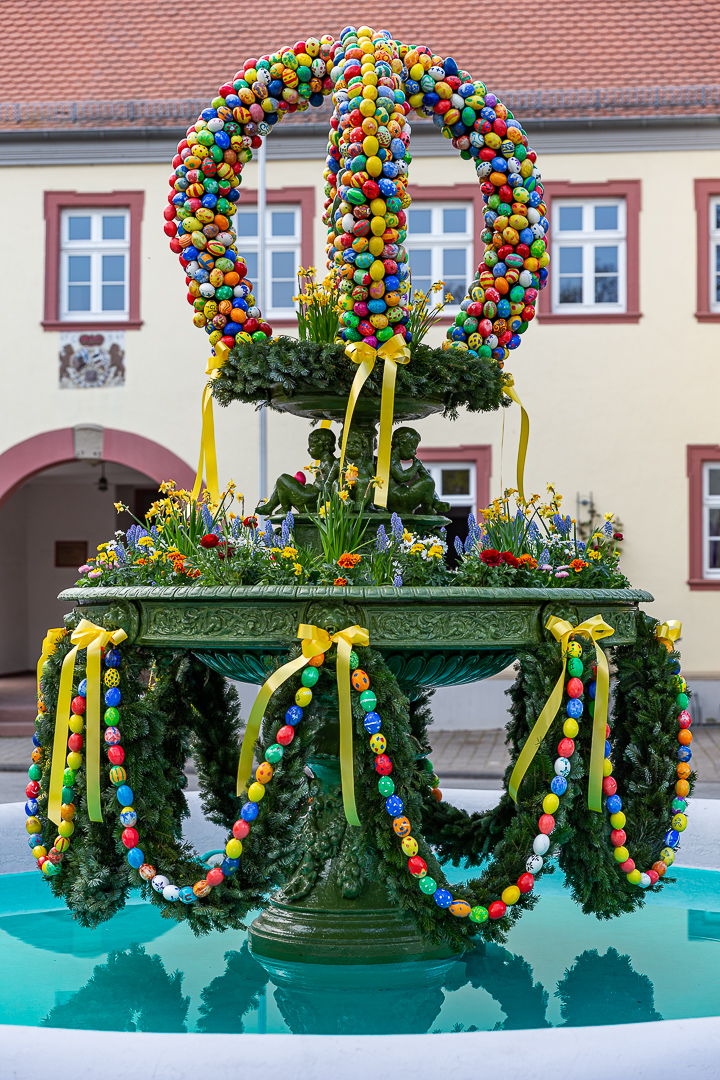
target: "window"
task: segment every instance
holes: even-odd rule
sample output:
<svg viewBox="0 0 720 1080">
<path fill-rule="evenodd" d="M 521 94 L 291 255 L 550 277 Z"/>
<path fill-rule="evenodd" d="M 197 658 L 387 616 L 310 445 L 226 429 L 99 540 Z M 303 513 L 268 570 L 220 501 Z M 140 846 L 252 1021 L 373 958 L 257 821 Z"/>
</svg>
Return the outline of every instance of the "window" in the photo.
<svg viewBox="0 0 720 1080">
<path fill-rule="evenodd" d="M 553 200 L 552 287 L 553 312 L 623 312 L 626 308 L 626 208 L 624 199 L 598 199 L 588 200 Z"/>
<path fill-rule="evenodd" d="M 467 514 L 475 511 L 476 503 L 476 464 L 468 461 L 462 462 L 444 461 L 428 463 L 427 467 L 435 482 L 436 491 L 440 499 L 449 503 L 452 509 L 459 508 L 465 508 Z"/>
<path fill-rule="evenodd" d="M 474 271 L 473 254 L 473 203 L 431 203 L 413 202 L 408 211 L 408 234 L 406 242 L 411 272 L 412 291 L 420 290 L 427 293 L 434 282 L 442 281 L 446 284 L 442 294 L 451 293 L 454 301 L 446 308 L 449 314 L 456 312 L 465 296 Z"/>
<path fill-rule="evenodd" d="M 703 467 L 703 578 L 720 580 L 720 463 L 704 462 Z"/>
<path fill-rule="evenodd" d="M 709 306 L 711 311 L 720 313 L 720 198 L 716 197 L 710 200 L 710 271 L 709 280 L 710 284 L 709 295 Z"/>
<path fill-rule="evenodd" d="M 46 191 L 44 195 L 44 213 L 46 225 L 45 252 L 45 289 L 43 327 L 46 331 L 68 332 L 122 331 L 141 328 L 140 304 L 141 227 L 145 192 L 129 190 L 97 193 L 66 191 Z"/>
<path fill-rule="evenodd" d="M 689 481 L 689 550 L 690 562 L 688 583 L 691 589 L 720 590 L 720 445 L 689 445 L 687 449 L 687 473 Z"/>
<path fill-rule="evenodd" d="M 264 288 L 261 282 L 259 299 L 266 318 L 294 316 L 295 310 L 293 298 L 297 290 L 296 274 L 300 265 L 301 239 L 301 212 L 298 206 L 269 205 L 266 209 L 266 252 L 265 269 L 266 277 Z M 239 253 L 245 258 L 248 268 L 248 276 L 253 283 L 257 282 L 258 268 L 258 212 L 256 206 L 240 206 L 234 221 L 237 231 Z"/>
<path fill-rule="evenodd" d="M 129 311 L 129 211 L 125 209 L 64 209 L 61 216 L 60 306 L 60 319 L 66 321 L 106 319 L 127 319 Z"/>
</svg>

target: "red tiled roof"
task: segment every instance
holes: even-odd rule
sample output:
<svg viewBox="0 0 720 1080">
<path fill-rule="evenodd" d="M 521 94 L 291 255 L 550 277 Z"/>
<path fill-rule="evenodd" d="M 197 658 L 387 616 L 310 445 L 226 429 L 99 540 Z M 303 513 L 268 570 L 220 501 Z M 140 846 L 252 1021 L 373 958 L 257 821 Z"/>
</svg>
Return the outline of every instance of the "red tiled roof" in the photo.
<svg viewBox="0 0 720 1080">
<path fill-rule="evenodd" d="M 446 10 L 408 0 L 396 0 L 395 5 L 366 0 L 360 5 L 328 0 L 274 2 L 182 5 L 173 0 L 112 0 L 46 0 L 31 19 L 26 0 L 3 0 L 3 62 L 0 68 L 0 128 L 184 124 L 197 103 L 205 104 L 248 57 L 270 52 L 312 34 L 334 33 L 355 19 L 390 30 L 400 41 L 428 45 L 443 55 L 453 55 L 460 65 L 500 93 L 540 91 L 538 98 L 522 94 L 516 103 L 521 115 L 586 115 L 598 109 L 607 116 L 624 113 L 720 112 L 720 3 L 714 0 L 647 0 L 635 5 L 623 0 L 604 0 L 599 6 L 572 4 L 565 0 L 500 5 L 490 0 L 465 0 Z M 122 106 L 116 119 L 90 115 L 84 122 L 60 112 L 54 119 L 46 113 L 48 104 L 55 103 L 116 103 Z M 9 108 L 18 103 L 43 105 L 33 122 L 28 111 Z M 153 102 L 166 116 L 143 114 L 140 104 Z M 611 90 L 604 105 L 587 91 Z M 172 103 L 187 102 L 173 121 Z"/>
</svg>

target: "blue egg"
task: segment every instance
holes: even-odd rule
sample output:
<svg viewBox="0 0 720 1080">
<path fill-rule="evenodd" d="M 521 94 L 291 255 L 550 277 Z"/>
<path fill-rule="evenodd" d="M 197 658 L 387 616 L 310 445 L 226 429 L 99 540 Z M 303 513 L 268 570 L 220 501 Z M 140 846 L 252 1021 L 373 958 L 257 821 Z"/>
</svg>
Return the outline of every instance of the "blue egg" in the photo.
<svg viewBox="0 0 720 1080">
<path fill-rule="evenodd" d="M 504 277 L 507 271 L 507 265 L 503 262 L 498 262 L 493 266 L 492 270 L 494 277 Z"/>
<path fill-rule="evenodd" d="M 218 116 L 217 110 L 211 107 L 208 107 L 201 112 L 201 118 L 206 121 L 214 119 Z"/>
<path fill-rule="evenodd" d="M 383 176 L 393 179 L 398 175 L 398 169 L 397 165 L 393 160 L 383 162 L 382 170 Z"/>
<path fill-rule="evenodd" d="M 296 705 L 292 705 L 286 712 L 285 717 L 285 723 L 290 726 L 295 726 L 302 719 L 303 713 L 302 708 Z"/>
<path fill-rule="evenodd" d="M 588 686 L 588 692 L 591 699 L 595 700 L 596 690 L 596 681 L 592 681 Z"/>
<path fill-rule="evenodd" d="M 671 828 L 665 835 L 664 840 L 664 844 L 669 847 L 674 847 L 678 845 L 679 841 L 679 832 Z"/>
<path fill-rule="evenodd" d="M 78 695 L 83 697 L 87 697 L 87 679 L 83 678 L 79 685 L 78 690 Z"/>
<path fill-rule="evenodd" d="M 620 812 L 622 808 L 622 799 L 617 795 L 613 795 L 609 797 L 608 796 L 606 805 L 609 813 L 614 814 Z"/>
<path fill-rule="evenodd" d="M 179 898 L 184 904 L 190 904 L 194 902 L 196 898 L 191 886 L 185 886 L 180 889 Z"/>
<path fill-rule="evenodd" d="M 610 757 L 612 752 L 611 744 L 607 739 L 605 742 L 605 749 L 604 751 L 605 757 Z"/>
<path fill-rule="evenodd" d="M 134 800 L 134 794 L 131 788 L 127 785 L 122 785 L 116 789 L 116 793 L 117 799 L 121 806 L 130 806 Z"/>
<path fill-rule="evenodd" d="M 32 737 L 33 744 L 35 747 L 39 747 L 42 745 L 41 742 L 39 735 L 35 732 Z"/>
<path fill-rule="evenodd" d="M 120 667 L 121 655 L 118 649 L 110 649 L 105 656 L 105 663 L 107 667 L 114 668 Z"/>
<path fill-rule="evenodd" d="M 393 817 L 400 816 L 403 812 L 404 805 L 402 799 L 395 795 L 391 795 L 386 800 L 385 806 L 388 814 Z"/>
<path fill-rule="evenodd" d="M 37 833 L 29 834 L 27 838 L 28 845 L 30 849 L 34 848 L 37 844 L 41 843 L 41 834 Z"/>
<path fill-rule="evenodd" d="M 392 180 L 384 177 L 379 179 L 378 184 L 379 191 L 382 196 L 386 198 L 394 196 L 397 191 L 397 184 Z"/>
<path fill-rule="evenodd" d="M 381 314 L 386 310 L 387 306 L 386 301 L 379 299 L 372 299 L 366 302 L 370 312 L 374 314 Z"/>
<path fill-rule="evenodd" d="M 582 715 L 583 711 L 583 707 L 582 703 L 578 698 L 568 700 L 566 708 L 567 715 L 574 719 L 579 719 Z"/>
<path fill-rule="evenodd" d="M 119 705 L 121 700 L 121 693 L 118 687 L 109 687 L 104 696 L 105 705 L 109 707 L 115 707 Z"/>
<path fill-rule="evenodd" d="M 133 827 L 137 824 L 137 814 L 134 808 L 129 807 L 122 810 L 119 816 L 121 824 L 126 828 Z"/>
<path fill-rule="evenodd" d="M 443 888 L 439 888 L 433 893 L 433 898 L 436 904 L 441 908 L 448 908 L 453 902 L 453 898 L 450 892 Z"/>
<path fill-rule="evenodd" d="M 207 209 L 215 209 L 218 200 L 216 195 L 212 193 L 207 193 L 202 197 L 201 202 L 202 206 Z"/>
<path fill-rule="evenodd" d="M 372 735 L 377 734 L 381 729 L 382 725 L 380 717 L 378 713 L 373 711 L 366 715 L 364 721 L 364 725 L 367 732 Z"/>
<path fill-rule="evenodd" d="M 501 299 L 497 305 L 497 317 L 507 319 L 511 314 L 511 307 L 510 302 L 505 299 Z"/>
<path fill-rule="evenodd" d="M 530 228 L 525 228 L 520 231 L 519 236 L 519 242 L 527 246 L 531 246 L 534 240 L 534 236 Z"/>
<path fill-rule="evenodd" d="M 555 776 L 551 784 L 551 790 L 555 795 L 560 796 L 567 790 L 567 780 L 562 776 Z"/>
<path fill-rule="evenodd" d="M 249 801 L 241 808 L 241 818 L 249 823 L 257 818 L 259 811 L 258 804 L 254 802 Z"/>
<path fill-rule="evenodd" d="M 38 811 L 39 804 L 36 799 L 29 799 L 25 804 L 25 812 L 28 817 L 31 817 L 36 815 Z"/>
<path fill-rule="evenodd" d="M 399 278 L 395 275 L 388 275 L 384 280 L 385 288 L 387 292 L 392 292 L 398 289 L 400 284 Z"/>
<path fill-rule="evenodd" d="M 145 861 L 145 857 L 143 851 L 138 847 L 134 847 L 127 852 L 127 860 L 133 868 L 138 869 Z"/>
<path fill-rule="evenodd" d="M 690 761 L 692 757 L 692 753 L 688 746 L 680 746 L 678 750 L 677 756 L 679 761 L 684 762 Z"/>
<path fill-rule="evenodd" d="M 226 857 L 223 861 L 220 868 L 226 877 L 231 877 L 236 873 L 239 866 L 240 860 L 238 859 L 233 859 Z"/>
<path fill-rule="evenodd" d="M 216 132 L 214 136 L 215 143 L 223 150 L 230 148 L 230 138 L 226 132 L 221 130 Z"/>
</svg>

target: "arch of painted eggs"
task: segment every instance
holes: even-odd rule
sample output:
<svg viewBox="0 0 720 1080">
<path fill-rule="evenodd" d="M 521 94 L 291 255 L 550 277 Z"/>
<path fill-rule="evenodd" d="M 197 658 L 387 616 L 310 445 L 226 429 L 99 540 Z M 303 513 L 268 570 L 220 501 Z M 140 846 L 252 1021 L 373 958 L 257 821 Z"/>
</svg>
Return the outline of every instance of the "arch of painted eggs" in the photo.
<svg viewBox="0 0 720 1080">
<path fill-rule="evenodd" d="M 410 268 L 404 244 L 407 230 L 410 112 L 429 118 L 476 169 L 484 200 L 484 249 L 474 279 L 443 345 L 504 362 L 534 317 L 538 292 L 546 283 L 548 258 L 545 241 L 548 224 L 536 156 L 520 123 L 495 95 L 451 59 L 438 56 L 425 46 L 404 46 L 384 31 L 346 27 L 337 42 L 331 35 L 309 39 L 260 58 L 251 58 L 202 113 L 178 145 L 164 227 L 185 271 L 194 324 L 206 330 L 212 345 L 265 340 L 273 333 L 257 306 L 233 225 L 244 166 L 283 115 L 321 105 L 331 93 L 333 102 L 325 171 L 325 222 L 328 228 L 328 267 L 338 275 L 341 302 L 340 335 L 345 342 L 364 341 L 375 348 L 398 332 L 409 342 Z"/>
</svg>

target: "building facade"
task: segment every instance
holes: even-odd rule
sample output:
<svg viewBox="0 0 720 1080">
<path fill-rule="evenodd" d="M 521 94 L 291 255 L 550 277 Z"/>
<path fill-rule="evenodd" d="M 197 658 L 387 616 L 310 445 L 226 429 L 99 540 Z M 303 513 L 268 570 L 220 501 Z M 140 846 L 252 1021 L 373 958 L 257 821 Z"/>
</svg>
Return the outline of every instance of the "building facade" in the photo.
<svg viewBox="0 0 720 1080">
<path fill-rule="evenodd" d="M 623 523 L 622 567 L 633 583 L 656 596 L 653 615 L 683 620 L 684 671 L 695 691 L 696 717 L 720 719 L 720 651 L 716 627 L 720 586 L 720 412 L 718 398 L 720 295 L 720 97 L 716 86 L 671 86 L 644 58 L 640 90 L 599 97 L 584 88 L 579 57 L 555 94 L 545 90 L 504 95 L 527 128 L 549 196 L 552 270 L 535 322 L 508 364 L 532 424 L 525 487 L 542 492 L 551 480 L 564 495 L 566 510 L 581 521 L 612 510 Z M 0 429 L 0 585 L 4 601 L 0 632 L 0 673 L 31 669 L 44 631 L 63 615 L 53 595 L 74 581 L 78 555 L 92 551 L 116 527 L 112 505 L 118 499 L 140 508 L 162 478 L 190 485 L 199 449 L 201 396 L 208 349 L 204 332 L 193 327 L 183 275 L 162 231 L 170 165 L 178 139 L 209 98 L 183 104 L 187 115 L 150 117 L 146 102 L 117 120 L 86 96 L 75 114 L 31 109 L 20 85 L 1 112 L 0 162 L 10 248 L 3 293 L 2 422 Z M 290 116 L 268 137 L 266 282 L 260 283 L 262 310 L 277 332 L 295 334 L 294 281 L 298 266 L 325 266 L 323 178 L 327 124 L 304 115 Z M 481 255 L 482 199 L 471 162 L 463 162 L 431 123 L 413 124 L 408 248 L 416 287 L 441 278 L 459 299 Z M 425 457 L 457 516 L 479 508 L 514 482 L 519 416 L 514 408 L 502 414 L 463 414 L 453 423 L 434 416 L 418 423 Z M 215 414 L 221 481 L 233 477 L 251 510 L 258 498 L 259 413 L 238 403 Z M 268 477 L 308 465 L 306 421 L 270 412 L 267 417 Z M 253 279 L 258 247 L 257 166 L 245 169 L 237 219 L 239 244 Z M 474 723 L 478 689 L 463 688 L 460 727 Z M 459 60 L 466 48 L 460 40 L 448 43 Z M 239 64 L 215 72 L 219 84 Z"/>
</svg>

